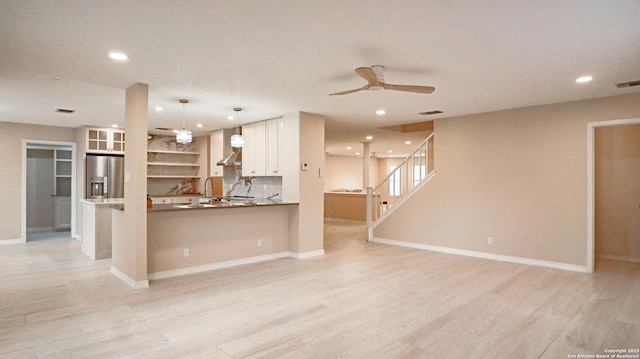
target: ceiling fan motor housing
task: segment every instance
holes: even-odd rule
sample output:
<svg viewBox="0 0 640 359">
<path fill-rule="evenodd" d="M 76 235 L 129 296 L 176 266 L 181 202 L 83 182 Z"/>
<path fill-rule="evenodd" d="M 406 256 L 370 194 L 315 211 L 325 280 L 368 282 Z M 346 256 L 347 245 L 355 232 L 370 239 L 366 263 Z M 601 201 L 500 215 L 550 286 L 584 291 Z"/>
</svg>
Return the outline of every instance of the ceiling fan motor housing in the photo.
<svg viewBox="0 0 640 359">
<path fill-rule="evenodd" d="M 372 65 L 371 67 L 375 74 L 377 78 L 378 83 L 369 87 L 369 90 L 378 91 L 378 90 L 382 90 L 385 88 L 379 83 L 384 83 L 384 79 L 383 75 L 384 67 L 383 65 Z"/>
</svg>

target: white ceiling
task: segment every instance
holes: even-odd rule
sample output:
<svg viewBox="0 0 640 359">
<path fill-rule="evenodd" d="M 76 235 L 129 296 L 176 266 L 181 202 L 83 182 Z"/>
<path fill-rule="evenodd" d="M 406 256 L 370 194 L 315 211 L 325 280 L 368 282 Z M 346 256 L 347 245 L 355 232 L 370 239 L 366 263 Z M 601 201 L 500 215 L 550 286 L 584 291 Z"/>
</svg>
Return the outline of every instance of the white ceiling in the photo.
<svg viewBox="0 0 640 359">
<path fill-rule="evenodd" d="M 640 87 L 617 89 L 614 83 L 640 80 L 640 0 L 548 0 L 438 1 L 415 0 L 393 1 L 371 0 L 260 0 L 196 1 L 118 0 L 98 1 L 76 0 L 1 0 L 0 5 L 0 121 L 68 126 L 124 124 L 124 89 L 138 82 L 150 84 L 149 128 L 183 126 L 195 130 L 195 123 L 203 123 L 205 132 L 234 125 L 227 118 L 235 107 L 243 107 L 239 121 L 244 123 L 276 117 L 287 112 L 304 111 L 326 115 L 327 152 L 339 154 L 356 153 L 365 135 L 374 134 L 373 152 L 407 152 L 406 138 L 416 142 L 419 137 L 380 131 L 377 127 L 490 111 L 638 92 Z M 360 87 L 366 83 L 353 72 L 357 66 L 385 65 L 385 80 L 390 83 L 436 86 L 436 92 L 430 95 L 388 91 L 366 91 L 344 96 L 327 96 L 331 93 Z M 106 55 L 115 49 L 131 56 L 125 63 L 114 62 Z M 589 84 L 575 84 L 576 77 L 589 74 L 595 79 Z M 427 118 L 417 113 L 440 109 L 444 114 Z M 73 115 L 54 113 L 55 108 L 76 109 Z M 384 117 L 373 114 L 379 107 L 388 111 Z M 179 99 L 188 98 L 191 102 L 183 108 Z M 153 111 L 154 106 L 163 106 L 164 112 Z"/>
</svg>

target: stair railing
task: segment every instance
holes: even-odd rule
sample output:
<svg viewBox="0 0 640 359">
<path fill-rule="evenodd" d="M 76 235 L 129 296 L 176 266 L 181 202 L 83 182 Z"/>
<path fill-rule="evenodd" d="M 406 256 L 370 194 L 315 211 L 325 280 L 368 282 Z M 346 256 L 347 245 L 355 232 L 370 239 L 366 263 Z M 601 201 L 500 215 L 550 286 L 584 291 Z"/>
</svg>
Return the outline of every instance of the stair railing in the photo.
<svg viewBox="0 0 640 359">
<path fill-rule="evenodd" d="M 434 174 L 434 163 L 433 159 L 434 145 L 434 133 L 431 133 L 420 145 L 385 177 L 376 187 L 367 187 L 367 211 L 366 216 L 369 235 L 368 238 L 371 238 L 373 229 L 376 225 L 396 208 L 407 195 L 411 193 Z"/>
</svg>

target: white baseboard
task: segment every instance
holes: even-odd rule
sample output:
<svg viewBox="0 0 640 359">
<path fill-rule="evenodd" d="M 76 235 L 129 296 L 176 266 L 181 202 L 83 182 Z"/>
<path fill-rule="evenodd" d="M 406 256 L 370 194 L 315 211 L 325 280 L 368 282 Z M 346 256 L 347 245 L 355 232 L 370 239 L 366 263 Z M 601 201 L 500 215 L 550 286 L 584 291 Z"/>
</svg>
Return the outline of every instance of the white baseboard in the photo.
<svg viewBox="0 0 640 359">
<path fill-rule="evenodd" d="M 551 268 L 584 273 L 589 273 L 587 266 L 581 266 L 557 262 L 548 261 L 528 258 L 511 256 L 489 253 L 458 249 L 454 248 L 435 246 L 431 245 L 408 242 L 406 242 L 373 237 L 371 241 L 373 242 L 411 248 L 445 253 L 472 257 L 486 259 L 536 266 Z"/>
<path fill-rule="evenodd" d="M 620 256 L 604 254 L 596 254 L 597 258 L 613 260 L 620 261 L 631 262 L 636 263 L 640 263 L 640 258 L 632 257 Z"/>
<path fill-rule="evenodd" d="M 323 256 L 325 253 L 324 248 L 320 250 L 312 251 L 299 253 L 291 252 L 289 253 L 289 257 L 297 259 L 305 259 L 318 256 Z"/>
<path fill-rule="evenodd" d="M 0 245 L 7 245 L 18 244 L 22 244 L 26 243 L 21 239 L 19 238 L 17 239 L 8 239 L 0 240 Z"/>
<path fill-rule="evenodd" d="M 314 251 L 300 253 L 288 252 L 281 252 L 258 256 L 209 264 L 190 267 L 167 271 L 157 272 L 148 274 L 148 280 L 155 280 L 205 272 L 215 270 L 233 267 L 243 265 L 257 263 L 277 259 L 287 258 L 304 259 L 324 255 L 325 251 L 323 249 Z"/>
<path fill-rule="evenodd" d="M 116 268 L 112 266 L 111 267 L 111 273 L 119 279 L 121 280 L 134 289 L 145 289 L 149 288 L 149 285 L 148 280 L 138 281 L 136 281 L 131 278 Z"/>
<path fill-rule="evenodd" d="M 173 270 L 151 273 L 147 276 L 149 280 L 155 280 L 192 274 L 210 271 L 220 269 L 249 264 L 289 257 L 289 252 L 279 252 L 265 255 L 239 259 L 190 267 Z"/>
</svg>

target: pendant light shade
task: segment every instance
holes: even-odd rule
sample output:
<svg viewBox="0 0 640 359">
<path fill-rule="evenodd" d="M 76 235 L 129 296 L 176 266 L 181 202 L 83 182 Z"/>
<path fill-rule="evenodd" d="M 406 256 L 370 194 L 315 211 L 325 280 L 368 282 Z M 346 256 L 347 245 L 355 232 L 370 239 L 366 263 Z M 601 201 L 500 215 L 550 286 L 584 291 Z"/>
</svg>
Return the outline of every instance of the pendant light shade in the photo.
<svg viewBox="0 0 640 359">
<path fill-rule="evenodd" d="M 176 142 L 182 144 L 187 144 L 192 142 L 192 132 L 189 130 L 183 129 L 181 130 L 173 130 L 176 134 Z"/>
<path fill-rule="evenodd" d="M 239 148 L 243 147 L 244 143 L 244 138 L 243 136 L 238 134 L 233 134 L 230 139 L 231 141 L 231 146 L 235 148 Z"/>
<path fill-rule="evenodd" d="M 187 144 L 192 142 L 192 133 L 190 130 L 186 130 L 185 127 L 185 121 L 183 116 L 183 126 L 182 130 L 173 130 L 176 135 L 176 142 L 180 144 Z M 189 103 L 189 100 L 185 99 L 180 99 L 179 101 L 183 106 L 183 110 L 185 106 L 185 104 Z"/>
<path fill-rule="evenodd" d="M 236 111 L 236 132 L 235 134 L 231 136 L 230 140 L 231 142 L 231 146 L 234 148 L 240 148 L 244 146 L 244 138 L 243 136 L 239 134 L 239 112 L 242 111 L 242 108 L 234 108 L 234 111 Z"/>
</svg>

